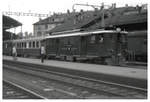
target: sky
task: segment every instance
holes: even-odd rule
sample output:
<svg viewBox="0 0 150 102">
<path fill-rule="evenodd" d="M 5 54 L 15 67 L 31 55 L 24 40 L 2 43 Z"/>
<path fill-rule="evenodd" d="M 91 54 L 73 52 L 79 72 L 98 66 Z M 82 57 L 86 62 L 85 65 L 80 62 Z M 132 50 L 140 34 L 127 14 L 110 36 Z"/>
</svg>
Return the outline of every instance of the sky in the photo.
<svg viewBox="0 0 150 102">
<path fill-rule="evenodd" d="M 148 2 L 148 0 L 3 0 L 2 5 L 0 6 L 2 11 L 6 11 L 21 12 L 29 12 L 29 11 L 33 13 L 38 13 L 53 14 L 54 12 L 58 13 L 59 12 L 67 12 L 67 8 L 68 9 L 71 11 L 72 11 L 72 5 L 76 3 L 86 4 L 86 3 L 94 5 L 101 5 L 102 2 L 107 5 L 111 5 L 112 3 L 116 3 L 117 5 L 117 7 L 124 6 L 126 4 L 133 6 L 140 4 L 138 5 L 144 4 Z M 39 19 L 38 17 L 20 16 L 9 16 L 17 20 L 23 24 L 22 29 L 23 32 L 29 31 L 27 32 L 33 32 L 33 23 L 37 22 Z M 80 6 L 75 6 L 75 9 L 80 10 L 80 9 L 87 10 L 91 9 L 93 8 L 89 8 Z M 9 31 L 15 32 L 14 31 L 17 33 L 21 31 L 21 27 L 17 27 L 16 31 L 13 29 Z"/>
</svg>

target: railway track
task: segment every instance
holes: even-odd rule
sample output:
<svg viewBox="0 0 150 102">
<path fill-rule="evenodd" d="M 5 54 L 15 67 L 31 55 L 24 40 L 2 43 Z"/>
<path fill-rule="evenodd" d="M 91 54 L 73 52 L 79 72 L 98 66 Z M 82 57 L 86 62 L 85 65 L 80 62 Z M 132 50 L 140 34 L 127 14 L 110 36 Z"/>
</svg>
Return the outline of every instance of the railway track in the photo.
<svg viewBox="0 0 150 102">
<path fill-rule="evenodd" d="M 103 94 L 104 97 L 107 96 L 107 98 L 117 98 L 138 99 L 143 99 L 147 98 L 147 90 L 142 88 L 132 87 L 127 85 L 123 85 L 115 83 L 102 81 L 88 78 L 84 77 L 82 77 L 74 75 L 52 71 L 43 69 L 41 69 L 37 67 L 30 66 L 29 64 L 27 65 L 17 64 L 17 65 L 14 63 L 10 63 L 7 66 L 5 62 L 4 67 L 9 69 L 10 70 L 15 70 L 24 73 L 31 74 L 35 76 L 42 77 L 50 80 L 54 80 L 60 83 L 69 84 L 69 86 L 75 86 L 86 89 L 91 92 L 94 93 L 92 92 L 99 94 Z M 92 97 L 79 97 L 82 98 L 94 98 Z"/>
<path fill-rule="evenodd" d="M 3 80 L 3 99 L 41 99 L 45 98 L 27 89 L 16 84 L 9 81 Z"/>
</svg>

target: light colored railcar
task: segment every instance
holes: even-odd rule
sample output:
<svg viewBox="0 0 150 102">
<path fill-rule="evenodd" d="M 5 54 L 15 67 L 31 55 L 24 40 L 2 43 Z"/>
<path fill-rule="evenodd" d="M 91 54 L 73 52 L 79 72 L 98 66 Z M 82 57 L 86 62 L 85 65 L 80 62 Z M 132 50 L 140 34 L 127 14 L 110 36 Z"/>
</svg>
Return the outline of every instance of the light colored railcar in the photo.
<svg viewBox="0 0 150 102">
<path fill-rule="evenodd" d="M 40 56 L 40 51 L 41 43 L 44 38 L 42 37 L 35 37 L 37 38 L 24 39 L 20 39 L 8 41 L 4 41 L 3 51 L 4 50 L 3 52 L 7 52 L 8 53 L 4 53 L 2 54 L 11 55 L 12 51 L 12 47 L 15 46 L 17 51 L 17 56 L 21 56 L 25 57 L 29 56 L 38 57 Z M 5 46 L 8 45 L 8 42 L 12 44 L 9 46 L 9 48 Z"/>
</svg>

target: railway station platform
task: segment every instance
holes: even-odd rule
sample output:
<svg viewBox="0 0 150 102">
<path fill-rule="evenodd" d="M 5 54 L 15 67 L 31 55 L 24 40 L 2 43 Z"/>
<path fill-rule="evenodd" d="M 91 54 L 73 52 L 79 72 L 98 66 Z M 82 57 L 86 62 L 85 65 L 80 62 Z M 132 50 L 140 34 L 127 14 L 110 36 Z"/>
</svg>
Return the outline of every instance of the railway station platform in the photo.
<svg viewBox="0 0 150 102">
<path fill-rule="evenodd" d="M 147 80 L 147 69 L 143 68 L 145 69 L 134 68 L 130 67 L 123 67 L 115 66 L 101 65 L 91 64 L 83 63 L 67 62 L 63 61 L 49 60 L 45 60 L 42 64 L 40 59 L 31 58 L 27 58 L 17 57 L 17 61 L 27 63 L 42 65 L 45 66 L 43 65 L 49 66 L 61 68 L 76 70 L 88 72 L 99 73 L 99 74 L 112 75 L 124 77 L 129 78 L 144 80 Z M 13 60 L 12 56 L 3 56 L 3 60 Z"/>
</svg>

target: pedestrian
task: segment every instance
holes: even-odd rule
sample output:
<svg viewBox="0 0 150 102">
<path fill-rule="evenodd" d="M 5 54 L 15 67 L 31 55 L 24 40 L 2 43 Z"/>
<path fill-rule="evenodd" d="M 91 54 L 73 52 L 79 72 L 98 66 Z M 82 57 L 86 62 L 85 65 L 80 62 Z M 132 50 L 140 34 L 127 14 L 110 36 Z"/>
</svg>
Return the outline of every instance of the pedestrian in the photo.
<svg viewBox="0 0 150 102">
<path fill-rule="evenodd" d="M 41 62 L 43 63 L 44 62 L 45 52 L 45 48 L 42 44 L 41 49 Z"/>
<path fill-rule="evenodd" d="M 12 50 L 13 60 L 17 60 L 17 51 L 15 46 L 13 46 Z"/>
</svg>

